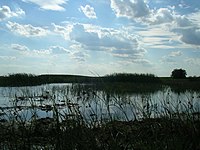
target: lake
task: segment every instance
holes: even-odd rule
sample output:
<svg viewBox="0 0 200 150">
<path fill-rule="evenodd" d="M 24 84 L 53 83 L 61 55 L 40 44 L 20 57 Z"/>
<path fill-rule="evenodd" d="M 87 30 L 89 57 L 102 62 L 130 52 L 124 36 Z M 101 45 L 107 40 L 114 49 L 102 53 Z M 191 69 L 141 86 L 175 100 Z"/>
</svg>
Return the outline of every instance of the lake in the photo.
<svg viewBox="0 0 200 150">
<path fill-rule="evenodd" d="M 192 91 L 179 92 L 179 93 L 174 92 L 168 87 L 165 88 L 152 93 L 118 93 L 114 92 L 112 93 L 101 90 L 95 90 L 92 88 L 71 84 L 49 84 L 45 85 L 28 87 L 0 87 L 0 120 L 9 120 L 16 119 L 30 121 L 34 118 L 36 119 L 43 118 L 54 118 L 55 115 L 59 115 L 60 122 L 69 119 L 82 119 L 87 122 L 104 122 L 112 120 L 122 120 L 129 121 L 144 118 L 167 117 L 178 117 L 187 118 L 199 116 L 200 108 L 200 92 Z"/>
</svg>

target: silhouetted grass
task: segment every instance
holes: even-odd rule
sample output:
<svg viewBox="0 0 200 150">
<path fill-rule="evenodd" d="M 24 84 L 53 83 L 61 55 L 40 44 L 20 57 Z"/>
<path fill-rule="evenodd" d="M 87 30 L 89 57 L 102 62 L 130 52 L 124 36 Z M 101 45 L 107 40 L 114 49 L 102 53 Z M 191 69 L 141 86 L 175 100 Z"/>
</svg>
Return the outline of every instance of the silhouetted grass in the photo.
<svg viewBox="0 0 200 150">
<path fill-rule="evenodd" d="M 46 149 L 59 150 L 72 149 L 70 150 L 78 149 L 82 150 L 87 149 L 133 149 L 175 149 L 180 150 L 184 149 L 191 150 L 196 150 L 200 148 L 200 112 L 194 108 L 192 101 L 192 97 L 188 97 L 188 102 L 183 102 L 177 99 L 171 101 L 178 101 L 176 105 L 169 102 L 170 92 L 164 96 L 160 106 L 163 110 L 159 110 L 152 102 L 153 100 L 147 95 L 132 98 L 127 95 L 123 95 L 115 93 L 108 93 L 104 91 L 98 91 L 90 88 L 82 89 L 82 86 L 75 85 L 70 88 L 64 87 L 53 87 L 48 90 L 40 89 L 43 91 L 31 91 L 31 89 L 26 89 L 18 90 L 19 93 L 13 94 L 15 97 L 11 98 L 12 106 L 0 107 L 1 112 L 0 133 L 0 149 Z M 52 116 L 42 118 L 36 114 L 40 109 L 47 113 L 52 112 Z M 131 109 L 131 116 L 128 117 L 127 108 Z M 29 110 L 31 117 L 29 117 L 25 110 Z M 122 116 L 116 116 L 117 112 L 121 112 Z M 179 110 L 180 106 L 184 108 L 184 111 Z M 59 109 L 63 107 L 66 109 Z M 82 105 L 79 104 L 80 100 Z"/>
<path fill-rule="evenodd" d="M 18 73 L 20 74 L 11 74 L 7 76 L 0 76 L 0 86 L 3 87 L 8 86 L 6 87 L 21 86 L 32 86 L 45 84 L 56 83 L 75 83 L 73 84 L 80 83 L 85 84 L 85 87 L 95 88 L 101 90 L 105 90 L 109 92 L 139 93 L 150 92 L 155 92 L 163 89 L 163 87 L 169 86 L 173 91 L 178 92 L 183 92 L 187 90 L 192 90 L 199 91 L 200 89 L 200 78 L 198 77 L 190 77 L 183 79 L 176 79 L 169 77 L 156 77 L 155 75 L 151 74 L 141 74 L 121 73 L 117 73 L 104 76 L 91 77 L 87 76 L 67 75 L 37 75 L 22 73 Z"/>
<path fill-rule="evenodd" d="M 176 92 L 183 92 L 187 90 L 199 91 L 200 89 L 200 78 L 198 77 L 189 77 L 185 79 L 175 79 L 167 77 L 164 77 L 160 78 L 160 79 L 163 85 L 167 85 L 167 86 L 171 87 L 172 90 Z"/>
<path fill-rule="evenodd" d="M 128 73 L 115 73 L 113 74 L 107 75 L 103 77 L 103 81 L 106 82 L 127 82 L 131 83 L 129 82 L 134 83 L 160 83 L 160 79 L 154 75 L 152 74 L 138 74 L 134 73 L 136 74 Z"/>
<path fill-rule="evenodd" d="M 7 86 L 14 86 L 18 87 L 23 86 L 32 86 L 45 84 L 56 83 L 89 83 L 97 80 L 99 80 L 94 77 L 81 76 L 75 75 L 41 75 L 37 75 L 22 73 L 19 73 L 15 74 L 10 74 L 6 76 L 0 76 L 0 86 L 4 87 Z"/>
</svg>

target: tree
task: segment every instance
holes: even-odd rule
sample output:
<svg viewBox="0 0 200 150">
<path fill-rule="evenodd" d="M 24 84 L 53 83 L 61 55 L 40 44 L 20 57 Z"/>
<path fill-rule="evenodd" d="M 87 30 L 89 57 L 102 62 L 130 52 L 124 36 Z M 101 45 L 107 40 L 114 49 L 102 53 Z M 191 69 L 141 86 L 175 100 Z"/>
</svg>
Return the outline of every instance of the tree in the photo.
<svg viewBox="0 0 200 150">
<path fill-rule="evenodd" d="M 182 79 L 186 78 L 187 72 L 186 74 L 186 70 L 182 69 L 174 69 L 171 74 L 171 77 L 177 79 Z"/>
</svg>

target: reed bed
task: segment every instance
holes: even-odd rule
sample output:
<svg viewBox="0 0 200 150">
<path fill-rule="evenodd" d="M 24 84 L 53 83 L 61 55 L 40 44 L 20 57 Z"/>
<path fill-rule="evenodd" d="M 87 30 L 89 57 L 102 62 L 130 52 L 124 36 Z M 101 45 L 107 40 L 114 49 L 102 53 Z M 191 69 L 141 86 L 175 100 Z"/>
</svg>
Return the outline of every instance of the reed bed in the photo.
<svg viewBox="0 0 200 150">
<path fill-rule="evenodd" d="M 181 149 L 194 150 L 200 148 L 200 110 L 199 102 L 200 100 L 199 93 L 185 93 L 185 99 L 179 95 L 174 99 L 173 92 L 168 89 L 160 93 L 159 101 L 152 98 L 151 94 L 146 94 L 134 95 L 118 93 L 114 92 L 100 91 L 92 87 L 74 84 L 73 85 L 59 86 L 60 85 L 52 86 L 48 85 L 35 88 L 30 87 L 16 88 L 14 91 L 11 87 L 1 93 L 5 96 L 9 96 L 9 103 L 0 107 L 0 149 L 5 150 L 25 149 L 30 150 L 64 150 L 68 149 L 73 150 L 78 149 L 82 150 L 87 149 L 121 149 L 127 150 L 138 149 Z"/>
</svg>

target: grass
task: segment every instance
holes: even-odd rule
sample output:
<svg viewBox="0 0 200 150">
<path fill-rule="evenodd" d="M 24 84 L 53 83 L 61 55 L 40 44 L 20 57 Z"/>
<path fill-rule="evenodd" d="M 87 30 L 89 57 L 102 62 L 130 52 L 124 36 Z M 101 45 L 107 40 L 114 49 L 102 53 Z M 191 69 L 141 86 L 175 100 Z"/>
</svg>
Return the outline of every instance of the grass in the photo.
<svg viewBox="0 0 200 150">
<path fill-rule="evenodd" d="M 68 120 L 64 123 L 60 123 L 59 127 L 65 126 L 58 131 L 54 125 L 50 128 L 46 128 L 50 126 L 55 122 L 51 122 L 37 126 L 31 130 L 29 126 L 24 127 L 13 130 L 12 128 L 6 128 L 7 132 L 1 136 L 1 145 L 7 149 L 50 149 L 117 149 L 179 149 L 181 150 L 186 149 L 190 150 L 199 149 L 199 140 L 200 136 L 199 131 L 200 125 L 199 127 L 200 121 L 190 122 L 184 122 L 177 119 L 165 119 L 167 118 L 154 119 L 145 119 L 138 121 L 132 121 L 128 122 L 122 121 L 114 121 L 108 122 L 100 126 L 92 127 L 92 128 L 73 120 Z"/>
<path fill-rule="evenodd" d="M 178 92 L 183 92 L 187 90 L 199 91 L 200 89 L 200 78 L 191 77 L 184 79 L 175 79 L 167 77 L 160 77 L 160 79 L 163 85 L 166 85 L 170 87 L 173 91 Z"/>
<path fill-rule="evenodd" d="M 200 148 L 200 112 L 194 107 L 193 95 L 187 95 L 187 101 L 183 101 L 179 102 L 179 98 L 173 100 L 170 92 L 164 94 L 159 105 L 162 109 L 157 108 L 150 96 L 146 95 L 131 97 L 125 94 L 110 93 L 103 91 L 99 91 L 89 88 L 83 88 L 82 86 L 75 85 L 71 87 L 67 86 L 63 87 L 59 86 L 49 87 L 33 90 L 30 88 L 19 88 L 16 93 L 11 88 L 7 94 L 11 96 L 11 106 L 1 107 L 0 126 L 0 149 L 25 149 L 29 150 L 36 149 L 48 149 L 52 150 L 56 149 L 61 150 L 69 149 L 73 150 L 78 149 L 84 150 L 85 149 L 134 149 L 161 149 L 194 150 Z M 42 117 L 37 114 L 42 111 L 47 114 Z M 184 112 L 179 110 L 180 106 L 184 108 Z M 50 95 L 45 97 L 45 93 Z M 191 105 L 187 105 L 189 101 Z M 171 103 L 175 101 L 178 103 Z"/>
</svg>

